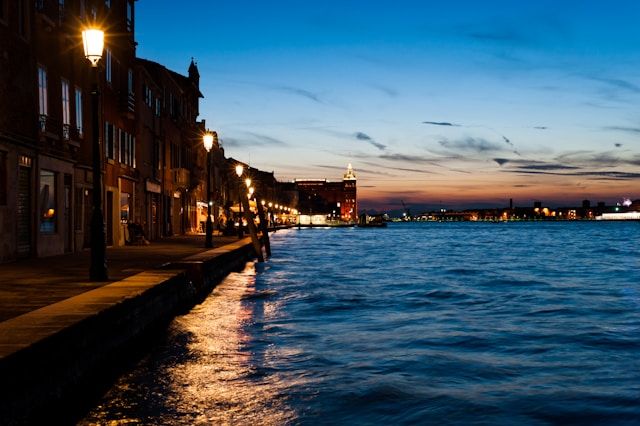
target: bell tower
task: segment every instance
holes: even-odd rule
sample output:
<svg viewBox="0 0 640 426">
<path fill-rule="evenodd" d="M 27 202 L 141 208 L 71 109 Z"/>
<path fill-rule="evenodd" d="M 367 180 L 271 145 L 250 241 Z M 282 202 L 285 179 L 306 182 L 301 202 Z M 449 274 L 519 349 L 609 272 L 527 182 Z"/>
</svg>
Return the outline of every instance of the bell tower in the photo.
<svg viewBox="0 0 640 426">
<path fill-rule="evenodd" d="M 341 205 L 341 218 L 352 221 L 356 221 L 358 216 L 357 203 L 357 196 L 356 185 L 357 179 L 350 162 L 346 172 L 343 176 L 343 195 L 342 197 L 343 201 Z"/>
</svg>

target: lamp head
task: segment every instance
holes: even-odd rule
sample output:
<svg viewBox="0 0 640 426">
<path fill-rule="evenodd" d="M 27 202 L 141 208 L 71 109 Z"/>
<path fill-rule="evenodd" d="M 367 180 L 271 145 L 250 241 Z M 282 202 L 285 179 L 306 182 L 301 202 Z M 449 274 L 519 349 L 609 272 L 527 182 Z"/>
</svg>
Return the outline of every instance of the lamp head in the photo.
<svg viewBox="0 0 640 426">
<path fill-rule="evenodd" d="M 244 168 L 242 164 L 237 164 L 235 168 L 235 171 L 238 177 L 241 177 L 244 171 Z"/>
<path fill-rule="evenodd" d="M 97 67 L 98 62 L 102 58 L 104 46 L 104 31 L 97 28 L 87 27 L 82 32 L 83 44 L 85 57 L 90 61 L 93 67 Z"/>
<path fill-rule="evenodd" d="M 209 131 L 207 131 L 203 136 L 203 140 L 204 146 L 207 152 L 210 152 L 213 146 L 214 138 L 213 134 Z"/>
<path fill-rule="evenodd" d="M 246 178 L 245 181 L 245 183 L 248 189 L 251 185 L 251 181 L 252 182 L 250 178 Z"/>
</svg>

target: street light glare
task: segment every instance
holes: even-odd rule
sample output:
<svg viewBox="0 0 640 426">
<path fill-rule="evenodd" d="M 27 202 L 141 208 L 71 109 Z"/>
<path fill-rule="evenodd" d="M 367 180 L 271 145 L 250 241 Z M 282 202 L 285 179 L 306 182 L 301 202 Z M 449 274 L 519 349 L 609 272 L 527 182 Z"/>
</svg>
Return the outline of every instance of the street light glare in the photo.
<svg viewBox="0 0 640 426">
<path fill-rule="evenodd" d="M 93 67 L 96 67 L 103 54 L 104 44 L 104 31 L 96 28 L 85 28 L 82 32 L 84 51 L 85 56 L 91 63 Z"/>
<path fill-rule="evenodd" d="M 207 152 L 211 150 L 213 146 L 213 142 L 214 138 L 212 132 L 208 132 L 203 135 L 203 140 L 204 146 Z"/>
<path fill-rule="evenodd" d="M 241 177 L 244 171 L 244 169 L 243 165 L 239 164 L 237 165 L 236 166 L 235 171 L 238 177 Z"/>
<path fill-rule="evenodd" d="M 252 181 L 250 178 L 246 178 L 245 181 L 245 183 L 248 189 L 251 185 Z"/>
</svg>

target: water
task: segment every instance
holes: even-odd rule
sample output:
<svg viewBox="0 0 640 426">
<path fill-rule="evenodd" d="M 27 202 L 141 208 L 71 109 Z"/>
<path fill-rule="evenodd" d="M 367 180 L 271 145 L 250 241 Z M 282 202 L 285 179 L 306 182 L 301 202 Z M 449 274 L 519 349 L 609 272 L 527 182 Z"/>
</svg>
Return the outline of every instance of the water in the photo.
<svg viewBox="0 0 640 426">
<path fill-rule="evenodd" d="M 153 424 L 417 424 L 640 424 L 640 223 L 574 223 L 440 223 L 392 224 L 388 229 L 321 229 L 280 231 L 271 237 L 274 256 L 267 264 L 250 264 L 244 272 L 230 275 L 203 304 L 173 322 L 166 336 L 134 370 L 123 376 L 83 421 L 88 423 L 112 421 Z"/>
</svg>

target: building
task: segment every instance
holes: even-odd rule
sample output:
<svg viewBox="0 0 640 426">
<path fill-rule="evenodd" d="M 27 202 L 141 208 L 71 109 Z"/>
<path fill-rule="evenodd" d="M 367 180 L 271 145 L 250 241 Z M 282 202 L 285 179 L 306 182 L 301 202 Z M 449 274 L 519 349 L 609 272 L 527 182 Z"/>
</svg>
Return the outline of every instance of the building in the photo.
<svg viewBox="0 0 640 426">
<path fill-rule="evenodd" d="M 137 133 L 141 141 L 139 176 L 141 183 L 137 193 L 140 201 L 136 206 L 134 220 L 141 225 L 150 239 L 196 231 L 200 230 L 199 209 L 205 202 L 206 154 L 202 141 L 206 123 L 196 121 L 199 114 L 199 99 L 203 97 L 199 89 L 199 74 L 196 64 L 192 61 L 188 70 L 188 76 L 182 75 L 152 61 L 138 58 L 136 62 L 137 89 L 139 93 L 137 120 Z M 217 143 L 214 150 L 220 151 Z"/>
<path fill-rule="evenodd" d="M 132 66 L 135 55 L 133 0 L 100 1 L 96 0 L 38 1 L 17 0 L 0 2 L 0 146 L 0 261 L 24 257 L 54 255 L 81 249 L 89 244 L 89 220 L 91 212 L 91 174 L 92 132 L 89 107 L 89 96 L 95 77 L 84 55 L 81 38 L 82 23 L 100 22 L 109 29 L 104 58 L 99 69 L 99 89 L 102 93 L 101 109 L 108 124 L 102 137 L 106 157 L 105 167 L 107 234 L 110 243 L 122 243 L 120 228 L 120 205 L 123 193 L 133 194 L 131 180 L 135 178 L 135 150 Z"/>
<path fill-rule="evenodd" d="M 296 189 L 298 193 L 298 209 L 303 216 L 316 217 L 323 216 L 331 220 L 340 220 L 349 222 L 353 222 L 357 221 L 358 214 L 357 205 L 357 178 L 350 163 L 343 177 L 342 181 L 330 181 L 326 179 L 294 179 Z"/>
</svg>

